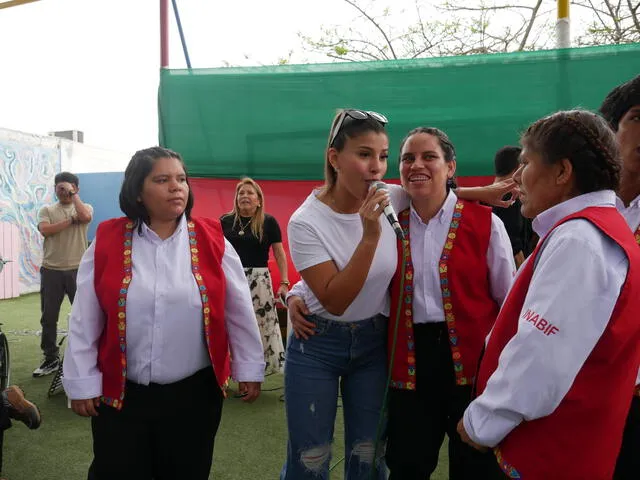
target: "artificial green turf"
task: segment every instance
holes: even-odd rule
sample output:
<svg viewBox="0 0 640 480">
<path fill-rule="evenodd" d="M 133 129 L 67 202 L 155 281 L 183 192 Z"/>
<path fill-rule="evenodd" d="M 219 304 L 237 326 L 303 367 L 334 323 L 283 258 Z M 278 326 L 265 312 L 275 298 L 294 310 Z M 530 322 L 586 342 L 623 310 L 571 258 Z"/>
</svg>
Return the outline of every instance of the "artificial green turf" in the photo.
<svg viewBox="0 0 640 480">
<path fill-rule="evenodd" d="M 14 299 L 0 301 L 0 321 L 9 341 L 11 357 L 11 383 L 20 385 L 30 399 L 38 404 L 44 418 L 40 429 L 31 431 L 15 421 L 13 428 L 5 432 L 3 476 L 10 480 L 84 480 L 92 457 L 90 426 L 89 420 L 75 415 L 68 409 L 64 393 L 47 399 L 47 393 L 53 377 L 33 378 L 31 374 L 41 361 L 39 345 L 39 294 L 33 294 Z M 286 453 L 286 429 L 283 403 L 278 399 L 282 393 L 283 376 L 271 375 L 265 382 L 263 390 L 278 389 L 270 392 L 266 390 L 254 404 L 246 405 L 238 399 L 230 398 L 225 402 L 221 425 L 216 440 L 213 469 L 210 478 L 218 480 L 277 479 Z M 332 465 L 342 458 L 344 445 L 341 412 L 339 411 L 335 432 Z M 431 480 L 446 480 L 446 458 L 441 455 L 440 466 Z M 61 313 L 60 327 L 65 328 L 69 304 L 65 301 Z M 331 480 L 343 480 L 342 463 L 332 471 Z M 184 411 L 185 421 L 194 421 L 189 417 L 193 412 Z"/>
</svg>

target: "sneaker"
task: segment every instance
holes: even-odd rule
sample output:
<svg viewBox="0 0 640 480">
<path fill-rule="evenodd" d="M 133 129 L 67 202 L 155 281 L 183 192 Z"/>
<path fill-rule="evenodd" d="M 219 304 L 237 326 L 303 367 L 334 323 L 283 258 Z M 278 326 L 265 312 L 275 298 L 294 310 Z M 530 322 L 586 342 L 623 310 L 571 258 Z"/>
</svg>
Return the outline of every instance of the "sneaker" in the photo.
<svg viewBox="0 0 640 480">
<path fill-rule="evenodd" d="M 40 377 L 52 374 L 59 368 L 60 362 L 59 357 L 54 359 L 48 359 L 50 360 L 45 359 L 39 367 L 33 371 L 33 377 Z"/>
<path fill-rule="evenodd" d="M 8 410 L 9 418 L 23 422 L 28 428 L 33 430 L 39 427 L 41 423 L 41 417 L 40 412 L 37 406 L 26 399 L 22 390 L 16 386 L 10 386 L 0 394 L 0 398 L 3 404 Z"/>
</svg>

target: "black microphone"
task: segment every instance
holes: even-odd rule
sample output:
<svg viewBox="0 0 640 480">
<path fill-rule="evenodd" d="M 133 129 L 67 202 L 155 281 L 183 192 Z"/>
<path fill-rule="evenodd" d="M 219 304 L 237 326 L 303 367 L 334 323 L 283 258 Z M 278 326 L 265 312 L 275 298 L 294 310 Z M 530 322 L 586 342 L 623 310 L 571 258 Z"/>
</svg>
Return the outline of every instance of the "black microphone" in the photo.
<svg viewBox="0 0 640 480">
<path fill-rule="evenodd" d="M 385 216 L 395 232 L 397 237 L 401 240 L 405 240 L 405 236 L 403 231 L 399 223 L 398 218 L 391 204 L 388 204 L 383 211 Z M 388 185 L 381 181 L 372 182 L 370 188 L 375 188 L 377 192 L 377 190 L 384 190 L 388 191 L 389 189 Z"/>
</svg>

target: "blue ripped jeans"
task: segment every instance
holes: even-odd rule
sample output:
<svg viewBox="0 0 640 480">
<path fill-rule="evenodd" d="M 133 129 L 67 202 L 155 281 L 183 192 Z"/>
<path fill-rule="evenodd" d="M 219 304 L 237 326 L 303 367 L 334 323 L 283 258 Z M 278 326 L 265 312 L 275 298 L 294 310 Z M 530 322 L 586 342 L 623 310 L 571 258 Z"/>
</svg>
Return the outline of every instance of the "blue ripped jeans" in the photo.
<svg viewBox="0 0 640 480">
<path fill-rule="evenodd" d="M 344 480 L 370 480 L 374 460 L 378 470 L 375 480 L 386 479 L 386 468 L 383 460 L 384 450 L 384 439 L 380 440 L 377 452 L 374 456 L 377 429 L 385 391 L 387 371 L 387 359 L 386 348 L 388 318 L 381 315 L 357 322 L 339 322 L 312 315 L 307 319 L 316 324 L 315 334 L 305 341 L 291 336 L 287 349 L 285 367 L 285 402 L 289 437 L 287 451 L 287 459 L 280 476 L 280 480 L 328 480 L 339 387 L 341 392 L 344 417 L 345 441 Z"/>
</svg>

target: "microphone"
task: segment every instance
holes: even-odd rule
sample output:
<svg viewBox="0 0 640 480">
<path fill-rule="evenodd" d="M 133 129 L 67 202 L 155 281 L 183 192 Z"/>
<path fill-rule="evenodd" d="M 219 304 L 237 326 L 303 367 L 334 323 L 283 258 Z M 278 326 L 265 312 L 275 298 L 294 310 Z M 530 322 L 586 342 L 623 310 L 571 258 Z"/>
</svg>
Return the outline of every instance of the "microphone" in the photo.
<svg viewBox="0 0 640 480">
<path fill-rule="evenodd" d="M 390 204 L 385 207 L 383 211 L 385 216 L 390 224 L 394 230 L 399 240 L 405 240 L 405 236 L 403 231 L 399 223 L 398 218 L 391 204 Z M 384 190 L 388 191 L 389 189 L 387 184 L 381 181 L 372 182 L 370 188 L 374 188 L 377 190 Z"/>
</svg>

